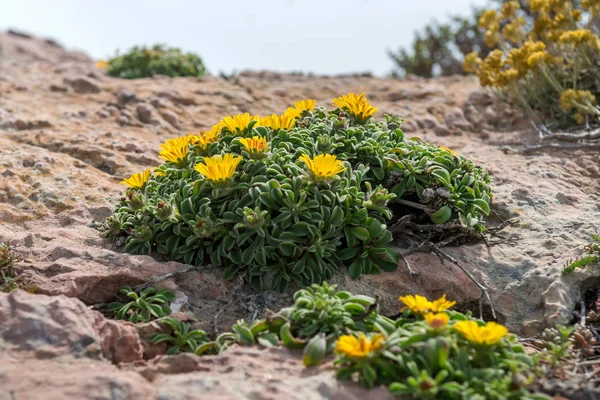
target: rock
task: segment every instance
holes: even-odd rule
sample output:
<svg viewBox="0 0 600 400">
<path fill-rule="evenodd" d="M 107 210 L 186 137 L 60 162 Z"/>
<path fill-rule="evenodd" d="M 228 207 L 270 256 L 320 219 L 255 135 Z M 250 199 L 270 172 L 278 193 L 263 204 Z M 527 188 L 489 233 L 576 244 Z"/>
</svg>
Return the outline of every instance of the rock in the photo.
<svg viewBox="0 0 600 400">
<path fill-rule="evenodd" d="M 83 76 L 73 78 L 65 77 L 64 79 L 64 83 L 70 86 L 76 93 L 85 94 L 91 94 L 100 92 L 100 87 L 98 83 L 94 80 L 90 78 Z"/>
<path fill-rule="evenodd" d="M 0 293 L 0 348 L 16 351 L 29 351 L 34 353 L 37 358 L 52 358 L 66 355 L 85 356 L 95 358 L 103 356 L 114 362 L 131 362 L 142 358 L 142 347 L 136 330 L 133 324 L 107 320 L 99 313 L 91 310 L 78 300 L 60 296 L 33 295 L 21 290 L 15 290 L 7 294 Z"/>
<path fill-rule="evenodd" d="M 458 107 L 452 107 L 449 112 L 446 113 L 444 118 L 447 126 L 451 129 L 456 129 L 466 131 L 472 131 L 473 127 L 471 123 L 466 120 L 464 113 L 462 109 Z"/>
<path fill-rule="evenodd" d="M 379 388 L 368 391 L 352 383 L 343 383 L 336 380 L 331 361 L 317 367 L 306 369 L 302 362 L 302 354 L 283 348 L 274 348 L 262 349 L 255 347 L 244 347 L 234 346 L 220 356 L 209 356 L 197 357 L 187 354 L 172 356 L 162 356 L 147 362 L 122 368 L 135 370 L 155 384 L 159 399 L 214 399 L 253 398 L 273 400 L 281 398 L 303 400 L 320 400 L 324 398 L 352 400 L 392 400 L 393 398 L 386 388 Z"/>
<path fill-rule="evenodd" d="M 156 125 L 160 123 L 158 117 L 154 108 L 150 105 L 146 103 L 142 103 L 137 105 L 136 109 L 136 113 L 138 118 L 142 123 L 147 124 L 151 124 Z"/>
<path fill-rule="evenodd" d="M 160 115 L 163 119 L 175 128 L 179 127 L 179 119 L 177 115 L 173 111 L 167 110 L 161 112 Z"/>
<path fill-rule="evenodd" d="M 167 104 L 162 98 L 153 96 L 147 100 L 151 105 L 157 109 L 162 108 L 164 108 L 168 106 Z"/>
<path fill-rule="evenodd" d="M 439 125 L 434 128 L 434 131 L 437 136 L 447 136 L 452 134 L 452 132 L 447 127 L 442 125 Z"/>
<path fill-rule="evenodd" d="M 434 129 L 437 125 L 438 127 L 438 122 L 436 118 L 431 115 L 426 115 L 416 119 L 416 122 L 421 129 Z"/>
<path fill-rule="evenodd" d="M 135 92 L 124 89 L 122 89 L 118 94 L 116 98 L 117 103 L 121 106 L 123 107 L 127 105 L 129 103 L 136 103 L 141 101 L 141 99 L 137 96 Z"/>
<path fill-rule="evenodd" d="M 49 88 L 50 91 L 55 92 L 67 92 L 68 89 L 64 86 L 55 84 L 51 84 Z"/>
</svg>

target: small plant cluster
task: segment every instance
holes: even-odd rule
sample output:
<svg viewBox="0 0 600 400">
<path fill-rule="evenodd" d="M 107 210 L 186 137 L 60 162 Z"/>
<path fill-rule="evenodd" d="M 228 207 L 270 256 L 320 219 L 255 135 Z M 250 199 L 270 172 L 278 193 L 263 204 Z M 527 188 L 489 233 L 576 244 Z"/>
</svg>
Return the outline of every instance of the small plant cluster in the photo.
<svg viewBox="0 0 600 400">
<path fill-rule="evenodd" d="M 18 274 L 14 266 L 15 261 L 17 261 L 17 257 L 10 245 L 0 242 L 0 292 L 9 292 L 21 287 Z"/>
<path fill-rule="evenodd" d="M 403 119 L 387 116 L 385 121 L 375 121 L 371 116 L 377 111 L 364 96 L 350 93 L 333 100 L 336 109 L 328 111 L 313 100 L 298 101 L 282 115 L 273 115 L 261 118 L 247 113 L 224 118 L 209 131 L 166 140 L 158 156 L 165 161 L 160 167 L 134 174 L 122 182 L 130 187 L 104 225 L 105 234 L 112 239 L 122 235 L 126 237 L 125 251 L 135 254 L 150 254 L 154 249 L 166 258 L 194 265 L 211 264 L 225 268 L 225 278 L 230 279 L 241 274 L 258 289 L 268 287 L 282 291 L 292 282 L 302 287 L 330 279 L 342 264 L 348 265 L 351 278 L 397 268 L 397 254 L 387 247 L 393 236 L 385 223 L 402 215 L 393 215 L 387 203 L 399 200 L 423 214 L 422 218 L 441 224 L 451 220 L 467 229 L 483 230 L 491 199 L 490 178 L 482 168 L 451 150 L 414 139 L 406 140 L 400 128 Z"/>
<path fill-rule="evenodd" d="M 499 94 L 511 102 L 520 106 L 538 121 L 555 120 L 561 125 L 581 124 L 596 121 L 600 115 L 600 109 L 595 102 L 600 90 L 597 84 L 600 73 L 600 45 L 599 30 L 600 2 L 596 0 L 573 1 L 569 0 L 527 0 L 527 10 L 523 10 L 519 1 L 504 1 L 500 11 L 490 9 L 482 14 L 478 24 L 485 30 L 486 45 L 498 47 L 482 60 L 476 52 L 468 54 L 463 63 L 465 71 L 476 72 L 482 86 L 492 87 Z"/>
<path fill-rule="evenodd" d="M 562 273 L 567 274 L 571 273 L 578 268 L 584 268 L 590 265 L 597 264 L 600 260 L 600 235 L 592 235 L 592 242 L 585 246 L 584 251 L 586 254 L 583 256 L 579 257 L 574 260 L 570 260 L 566 263 Z"/>
<path fill-rule="evenodd" d="M 115 56 L 107 61 L 98 61 L 97 67 L 102 68 L 106 68 L 108 74 L 112 76 L 128 79 L 134 79 L 151 77 L 155 75 L 165 75 L 171 77 L 197 77 L 205 75 L 206 71 L 202 60 L 198 55 L 191 53 L 182 53 L 180 49 L 166 47 L 162 45 L 156 45 L 150 48 L 146 47 L 134 47 L 124 54 Z"/>
<path fill-rule="evenodd" d="M 377 302 L 371 297 L 339 291 L 325 283 L 300 290 L 294 294 L 294 304 L 249 325 L 241 320 L 228 332 L 211 341 L 204 331 L 194 331 L 187 325 L 167 319 L 164 325 L 170 333 L 158 333 L 152 338 L 155 343 L 168 342 L 172 344 L 168 352 L 189 351 L 198 354 L 214 354 L 225 350 L 233 344 L 271 346 L 279 344 L 303 351 L 304 365 L 309 366 L 320 364 L 328 355 L 333 355 L 338 378 L 342 380 L 356 380 L 368 389 L 380 384 L 388 386 L 393 393 L 416 399 L 548 399 L 548 397 L 531 393 L 529 389 L 537 367 L 536 360 L 525 353 L 523 348 L 504 326 L 493 322 L 486 323 L 461 313 L 449 310 L 455 303 L 444 296 L 432 302 L 416 294 L 399 298 L 406 306 L 402 317 L 394 321 L 379 314 Z M 558 347 L 555 352 L 562 354 Z"/>
<path fill-rule="evenodd" d="M 125 287 L 119 292 L 130 298 L 132 301 L 126 303 L 118 302 L 112 302 L 107 305 L 107 311 L 114 314 L 117 319 L 127 320 L 134 323 L 141 322 L 145 322 L 166 316 L 171 314 L 170 303 L 176 300 L 174 293 L 166 289 L 157 290 L 151 287 L 143 289 L 139 294 L 130 287 Z"/>
</svg>

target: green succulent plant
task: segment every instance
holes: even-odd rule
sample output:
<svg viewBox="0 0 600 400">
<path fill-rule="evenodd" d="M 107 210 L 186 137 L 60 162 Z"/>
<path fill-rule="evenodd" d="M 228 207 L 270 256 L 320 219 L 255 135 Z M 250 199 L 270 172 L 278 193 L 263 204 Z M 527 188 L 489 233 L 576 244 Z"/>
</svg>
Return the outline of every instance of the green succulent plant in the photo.
<svg viewBox="0 0 600 400">
<path fill-rule="evenodd" d="M 202 60 L 198 55 L 191 53 L 182 53 L 180 49 L 176 48 L 170 48 L 163 45 L 156 45 L 152 47 L 134 47 L 124 54 L 120 55 L 119 54 L 107 61 L 107 71 L 109 75 L 122 78 L 133 79 L 151 77 L 155 75 L 164 75 L 172 77 L 201 76 L 205 75 L 206 71 Z"/>
<path fill-rule="evenodd" d="M 105 225 L 105 234 L 113 240 L 120 236 L 126 236 L 125 251 L 135 254 L 149 254 L 154 250 L 168 259 L 195 265 L 211 264 L 225 268 L 225 279 L 231 279 L 241 274 L 257 289 L 268 288 L 284 291 L 291 283 L 303 287 L 332 278 L 342 266 L 347 266 L 352 278 L 397 269 L 398 255 L 388 246 L 393 238 L 387 224 L 410 212 L 426 223 L 454 221 L 468 230 L 482 230 L 492 196 L 489 184 L 492 180 L 484 170 L 465 157 L 415 138 L 406 140 L 400 126 L 403 119 L 389 115 L 381 122 L 352 112 L 350 108 L 337 108 L 329 112 L 323 107 L 316 107 L 279 118 L 284 127 L 248 114 L 225 118 L 209 132 L 168 140 L 160 154 L 167 161 L 152 174 L 148 170 L 142 183 L 130 177 L 131 186 Z M 222 163 L 222 169 L 209 169 L 205 163 Z M 255 141 L 260 148 L 248 149 L 244 141 Z M 226 175 L 212 176 L 210 171 L 228 171 Z"/>
<path fill-rule="evenodd" d="M 587 245 L 586 245 L 584 250 L 586 255 L 578 257 L 574 260 L 570 260 L 566 262 L 562 272 L 562 274 L 569 274 L 573 272 L 579 268 L 584 268 L 591 265 L 597 264 L 600 260 L 600 235 L 592 235 L 592 241 Z"/>
<path fill-rule="evenodd" d="M 124 294 L 133 300 L 127 303 L 112 302 L 107 305 L 107 311 L 115 314 L 116 319 L 126 319 L 133 323 L 144 322 L 163 317 L 171 314 L 170 303 L 176 300 L 175 294 L 166 289 L 157 290 L 150 287 L 142 290 L 139 294 L 129 287 L 125 287 L 119 292 Z"/>
<path fill-rule="evenodd" d="M 18 272 L 14 269 L 14 263 L 18 259 L 10 245 L 0 242 L 0 292 L 9 292 L 21 287 L 19 280 Z"/>
<path fill-rule="evenodd" d="M 168 317 L 160 320 L 160 323 L 172 331 L 169 333 L 156 333 L 151 336 L 151 342 L 157 344 L 165 342 L 170 345 L 167 351 L 167 354 L 177 354 L 181 352 L 195 352 L 199 346 L 211 341 L 203 330 L 192 330 L 190 324 L 186 322 L 182 322 L 174 318 Z"/>
</svg>

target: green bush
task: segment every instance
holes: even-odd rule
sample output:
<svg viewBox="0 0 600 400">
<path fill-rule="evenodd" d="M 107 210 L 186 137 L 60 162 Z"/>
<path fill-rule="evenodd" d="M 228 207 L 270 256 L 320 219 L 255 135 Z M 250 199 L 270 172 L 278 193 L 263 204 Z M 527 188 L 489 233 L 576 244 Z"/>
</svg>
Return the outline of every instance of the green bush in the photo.
<svg viewBox="0 0 600 400">
<path fill-rule="evenodd" d="M 133 79 L 151 77 L 155 75 L 165 75 L 170 77 L 201 76 L 205 75 L 206 71 L 202 60 L 198 55 L 191 53 L 182 53 L 180 49 L 176 48 L 169 48 L 162 45 L 156 45 L 150 48 L 144 47 L 134 47 L 126 53 L 122 55 L 117 55 L 106 62 L 101 62 L 99 66 L 105 66 L 109 75 L 122 78 Z"/>
<path fill-rule="evenodd" d="M 150 254 L 154 249 L 166 258 L 194 265 L 224 266 L 227 280 L 241 273 L 257 288 L 269 287 L 284 291 L 290 282 L 304 286 L 330 279 L 342 264 L 348 265 L 351 278 L 397 268 L 397 254 L 388 247 L 393 237 L 386 224 L 408 213 L 416 213 L 422 222 L 446 223 L 451 220 L 467 229 L 483 230 L 491 199 L 490 176 L 470 160 L 451 151 L 416 139 L 406 139 L 400 127 L 403 119 L 387 116 L 385 121 L 376 121 L 371 117 L 376 110 L 364 97 L 352 94 L 335 100 L 337 108 L 332 111 L 314 105 L 314 101 L 299 102 L 283 115 L 261 118 L 247 114 L 225 118 L 208 132 L 167 140 L 159 155 L 166 162 L 152 172 L 148 170 L 134 175 L 124 181 L 130 187 L 105 225 L 105 232 L 112 240 L 121 235 L 126 237 L 125 251 L 135 254 Z M 388 202 L 399 202 L 396 214 L 388 206 Z"/>
</svg>

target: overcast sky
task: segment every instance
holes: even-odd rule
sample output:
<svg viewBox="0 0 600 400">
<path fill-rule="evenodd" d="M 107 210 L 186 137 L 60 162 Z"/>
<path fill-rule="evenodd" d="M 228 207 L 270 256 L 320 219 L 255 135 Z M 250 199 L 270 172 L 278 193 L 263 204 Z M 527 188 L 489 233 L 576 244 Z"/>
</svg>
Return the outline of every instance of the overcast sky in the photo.
<svg viewBox="0 0 600 400">
<path fill-rule="evenodd" d="M 15 28 L 56 39 L 66 47 L 83 50 L 95 58 L 105 58 L 113 54 L 116 49 L 126 50 L 133 45 L 163 43 L 198 53 L 212 73 L 249 69 L 265 69 L 281 71 L 310 71 L 321 74 L 370 71 L 379 75 L 387 74 L 394 66 L 386 54 L 386 49 L 410 45 L 414 32 L 433 19 L 444 20 L 449 13 L 468 14 L 472 4 L 483 5 L 486 0 L 245 0 L 3 0 L 0 12 L 0 29 Z"/>
</svg>

